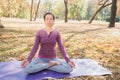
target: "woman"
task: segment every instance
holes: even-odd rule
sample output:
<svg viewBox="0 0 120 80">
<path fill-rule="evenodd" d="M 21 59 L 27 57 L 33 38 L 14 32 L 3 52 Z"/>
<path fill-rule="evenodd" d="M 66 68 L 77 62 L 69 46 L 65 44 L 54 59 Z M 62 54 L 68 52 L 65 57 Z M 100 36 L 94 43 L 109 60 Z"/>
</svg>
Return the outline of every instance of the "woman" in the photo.
<svg viewBox="0 0 120 80">
<path fill-rule="evenodd" d="M 45 28 L 40 30 L 37 32 L 35 42 L 33 47 L 27 59 L 26 60 L 22 62 L 22 67 L 24 68 L 26 69 L 24 69 L 26 73 L 33 73 L 38 72 L 42 70 L 47 69 L 62 73 L 70 73 L 73 69 L 75 66 L 74 62 L 70 61 L 70 60 L 67 55 L 64 49 L 64 47 L 62 43 L 61 36 L 59 32 L 53 28 L 54 23 L 55 19 L 54 15 L 50 12 L 48 12 L 44 14 L 44 18 L 45 26 L 46 26 Z M 63 57 L 64 57 L 65 61 L 62 61 L 57 58 L 55 47 L 56 43 L 58 43 L 59 48 Z M 39 46 L 40 44 L 40 49 L 39 51 L 38 58 L 33 60 L 32 59 L 34 56 Z"/>
</svg>

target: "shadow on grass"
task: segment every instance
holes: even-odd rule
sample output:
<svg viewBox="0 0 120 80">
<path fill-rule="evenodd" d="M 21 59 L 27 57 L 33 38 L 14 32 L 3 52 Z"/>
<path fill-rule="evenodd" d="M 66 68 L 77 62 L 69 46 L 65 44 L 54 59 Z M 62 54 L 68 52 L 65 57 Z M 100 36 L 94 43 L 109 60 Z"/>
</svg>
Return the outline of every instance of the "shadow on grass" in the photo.
<svg viewBox="0 0 120 80">
<path fill-rule="evenodd" d="M 25 30 L 21 30 L 17 29 L 18 30 L 14 29 L 10 29 L 2 28 L 0 30 L 0 36 L 2 36 L 2 34 L 9 34 L 9 35 L 14 33 L 15 34 L 19 36 L 16 37 L 32 37 L 34 36 L 34 33 L 33 32 L 28 30 L 29 31 Z M 8 37 L 3 37 L 6 38 L 17 38 L 15 37 L 17 36 L 12 36 Z M 24 35 L 21 34 L 26 34 Z"/>
<path fill-rule="evenodd" d="M 70 40 L 70 39 L 76 35 L 81 33 L 82 34 L 88 32 L 100 30 L 105 29 L 109 29 L 107 28 L 101 28 L 97 29 L 89 29 L 84 31 L 76 32 L 68 32 L 71 33 L 75 33 L 73 34 L 67 38 L 64 42 L 66 42 Z"/>
</svg>

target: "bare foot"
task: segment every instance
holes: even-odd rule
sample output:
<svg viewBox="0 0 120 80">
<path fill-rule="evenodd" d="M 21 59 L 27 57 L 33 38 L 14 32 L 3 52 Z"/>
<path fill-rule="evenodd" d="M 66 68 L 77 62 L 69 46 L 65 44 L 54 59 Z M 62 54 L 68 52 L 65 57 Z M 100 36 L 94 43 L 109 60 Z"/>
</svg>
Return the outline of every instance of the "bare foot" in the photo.
<svg viewBox="0 0 120 80">
<path fill-rule="evenodd" d="M 49 61 L 50 66 L 60 65 L 60 62 L 58 61 Z"/>
</svg>

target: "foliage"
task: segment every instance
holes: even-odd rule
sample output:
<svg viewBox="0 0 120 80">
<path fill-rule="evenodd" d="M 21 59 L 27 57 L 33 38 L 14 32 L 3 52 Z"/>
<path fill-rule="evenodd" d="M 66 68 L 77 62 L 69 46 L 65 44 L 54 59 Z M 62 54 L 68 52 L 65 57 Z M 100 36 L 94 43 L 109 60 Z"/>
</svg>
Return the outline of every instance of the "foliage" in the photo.
<svg viewBox="0 0 120 80">
<path fill-rule="evenodd" d="M 98 0 L 98 1 L 94 2 L 94 0 L 92 2 L 91 0 L 88 4 L 87 16 L 86 17 L 88 20 L 92 17 L 90 16 L 93 16 L 98 9 L 102 6 L 103 2 L 105 2 L 105 0 Z M 99 14 L 98 12 L 95 18 L 95 20 L 105 20 L 106 18 L 106 16 L 110 16 L 110 10 L 111 12 L 110 6 L 108 6 L 104 8 L 100 11 L 99 10 Z M 99 2 L 100 1 L 101 1 L 101 3 Z M 110 3 L 109 0 L 108 2 Z M 89 18 L 87 18 L 87 17 L 88 17 Z"/>
<path fill-rule="evenodd" d="M 54 0 L 53 5 L 53 9 L 54 7 L 53 12 L 55 14 L 56 18 L 60 19 L 64 19 L 65 7 L 63 0 L 59 0 L 61 1 L 59 3 L 58 0 Z"/>
<path fill-rule="evenodd" d="M 99 5 L 97 0 L 69 0 L 68 3 L 68 9 L 69 9 L 68 13 L 68 17 L 69 19 L 73 19 L 80 20 L 85 19 L 89 20 L 94 13 L 100 6 L 101 5 Z M 17 0 L 0 0 L 0 16 L 8 17 L 12 17 L 29 18 L 30 16 L 30 0 L 21 0 L 23 1 Z M 40 4 L 39 12 L 38 13 L 38 17 L 43 17 L 43 15 L 46 11 L 50 11 L 54 13 L 56 17 L 56 18 L 63 19 L 64 19 L 65 10 L 64 1 L 62 0 L 42 0 Z M 106 16 L 110 16 L 110 7 L 108 7 L 106 8 L 101 11 L 100 12 L 96 17 L 97 20 L 105 20 L 106 18 Z M 34 5 L 33 16 L 35 13 L 36 7 L 37 5 L 37 1 L 39 0 L 34 0 Z M 119 15 L 119 1 L 118 4 L 118 11 L 117 15 Z"/>
<path fill-rule="evenodd" d="M 26 14 L 27 13 L 29 12 L 29 2 L 28 4 L 27 0 L 21 0 L 23 1 L 17 0 L 0 0 L 0 6 L 1 4 L 0 8 L 1 12 L 0 10 L 0 16 L 9 17 L 27 17 Z"/>
<path fill-rule="evenodd" d="M 86 16 L 86 13 L 87 5 L 85 0 L 76 0 L 76 2 L 74 3 L 69 3 L 69 18 L 80 20 L 85 18 L 84 17 Z"/>
<path fill-rule="evenodd" d="M 120 16 L 116 16 L 115 21 L 116 22 L 120 22 Z M 107 17 L 106 20 L 108 22 L 110 22 L 110 17 Z"/>
<path fill-rule="evenodd" d="M 86 15 L 86 19 L 89 20 L 93 14 L 93 10 L 92 12 L 93 7 L 93 3 L 92 2 L 88 2 L 87 5 L 87 10 Z"/>
<path fill-rule="evenodd" d="M 53 8 L 52 9 L 53 3 L 51 0 L 44 0 L 43 3 L 40 4 L 40 9 L 38 13 L 39 18 L 40 17 L 43 17 L 44 13 L 48 12 L 48 11 L 52 12 Z"/>
</svg>

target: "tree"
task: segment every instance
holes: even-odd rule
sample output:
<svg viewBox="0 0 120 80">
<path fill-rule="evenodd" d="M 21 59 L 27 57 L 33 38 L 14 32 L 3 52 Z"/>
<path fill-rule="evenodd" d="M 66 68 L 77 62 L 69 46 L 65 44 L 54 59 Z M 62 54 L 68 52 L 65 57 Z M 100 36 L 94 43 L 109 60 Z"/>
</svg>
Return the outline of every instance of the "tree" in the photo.
<svg viewBox="0 0 120 80">
<path fill-rule="evenodd" d="M 106 3 L 110 0 L 105 0 L 103 3 L 103 0 L 101 0 L 99 3 L 99 5 L 102 5 L 100 7 L 95 13 L 90 20 L 89 23 L 93 23 L 92 22 L 98 13 L 100 11 L 104 8 L 112 4 L 113 3 Z"/>
<path fill-rule="evenodd" d="M 30 5 L 27 0 L 19 1 L 21 0 L 15 0 L 16 2 L 12 5 L 15 5 L 15 10 L 13 7 L 14 11 L 15 14 L 14 15 L 15 17 L 24 18 L 30 18 L 30 14 L 29 16 L 30 12 Z M 13 14 L 13 13 L 12 12 L 12 14 Z"/>
<path fill-rule="evenodd" d="M 92 14 L 93 14 L 93 8 L 94 10 L 93 6 L 93 2 L 92 1 L 88 1 L 87 4 L 87 10 L 86 19 L 89 20 L 90 19 Z"/>
<path fill-rule="evenodd" d="M 29 6 L 30 6 L 27 0 L 19 1 L 21 0 L 0 0 L 0 16 L 9 17 L 18 17 L 23 18 L 27 17 L 25 18 L 29 17 L 28 14 L 30 13 L 29 9 L 30 11 Z"/>
<path fill-rule="evenodd" d="M 65 8 L 65 22 L 68 22 L 68 8 L 67 3 L 68 5 L 68 0 L 64 0 Z"/>
<path fill-rule="evenodd" d="M 12 14 L 11 13 L 11 2 L 12 1 L 8 0 L 8 8 L 9 12 L 9 16 L 10 18 Z"/>
<path fill-rule="evenodd" d="M 117 2 L 117 0 L 112 0 L 111 13 L 109 27 L 108 25 L 109 28 L 114 27 L 115 27 L 115 20 L 117 8 L 116 4 Z"/>
<path fill-rule="evenodd" d="M 32 21 L 33 13 L 33 0 L 31 1 L 31 5 L 30 16 L 30 21 Z"/>
<path fill-rule="evenodd" d="M 117 14 L 115 15 L 120 16 L 120 0 L 118 0 L 117 3 Z"/>
<path fill-rule="evenodd" d="M 69 1 L 68 5 L 69 4 L 68 8 L 69 6 L 69 12 L 68 17 L 74 19 L 80 20 L 85 18 L 87 10 L 87 5 L 85 0 L 72 0 L 74 1 Z"/>
<path fill-rule="evenodd" d="M 59 3 L 58 0 L 54 0 L 53 3 L 53 13 L 55 14 L 56 18 L 63 19 L 64 19 L 64 11 L 65 13 L 64 1 L 63 0 L 59 0 Z"/>
<path fill-rule="evenodd" d="M 37 16 L 40 3 L 41 0 L 39 0 L 37 7 L 35 14 L 34 21 L 36 20 Z"/>
<path fill-rule="evenodd" d="M 47 11 L 52 12 L 53 11 L 52 7 L 53 9 L 53 2 L 52 4 L 53 0 L 44 0 L 42 4 L 41 3 L 40 8 L 41 8 L 39 12 L 39 17 L 43 17 L 43 16 Z"/>
</svg>

